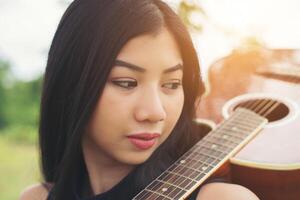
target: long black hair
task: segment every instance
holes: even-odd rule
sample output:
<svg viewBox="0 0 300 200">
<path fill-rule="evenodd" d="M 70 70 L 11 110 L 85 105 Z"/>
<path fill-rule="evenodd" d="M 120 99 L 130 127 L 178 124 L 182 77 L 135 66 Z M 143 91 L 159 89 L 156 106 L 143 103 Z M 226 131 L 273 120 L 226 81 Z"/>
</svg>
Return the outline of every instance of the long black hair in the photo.
<svg viewBox="0 0 300 200">
<path fill-rule="evenodd" d="M 104 88 L 107 78 L 122 47 L 131 39 L 142 34 L 155 34 L 164 26 L 171 32 L 179 45 L 184 67 L 183 76 L 184 104 L 182 113 L 173 131 L 167 139 L 151 156 L 147 161 L 138 167 L 134 188 L 137 190 L 141 189 L 168 165 L 186 151 L 194 142 L 192 127 L 192 120 L 195 114 L 195 100 L 203 91 L 203 85 L 201 81 L 199 64 L 197 56 L 190 37 L 186 28 L 179 18 L 167 4 L 159 0 L 74 0 L 66 10 L 59 24 L 50 47 L 44 80 L 42 95 L 39 134 L 39 141 L 41 153 L 41 167 L 44 181 L 55 184 L 52 191 L 54 199 L 71 199 L 72 192 L 81 176 L 86 169 L 82 154 L 81 141 L 85 128 L 91 117 Z"/>
</svg>

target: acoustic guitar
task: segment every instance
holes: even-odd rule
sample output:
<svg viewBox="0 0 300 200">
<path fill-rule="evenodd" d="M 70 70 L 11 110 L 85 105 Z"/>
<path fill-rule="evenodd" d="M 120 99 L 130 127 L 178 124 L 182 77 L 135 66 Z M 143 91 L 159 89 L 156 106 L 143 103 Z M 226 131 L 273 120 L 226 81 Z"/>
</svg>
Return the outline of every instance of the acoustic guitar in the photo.
<svg viewBox="0 0 300 200">
<path fill-rule="evenodd" d="M 230 56 L 216 62 L 210 69 L 209 77 L 211 90 L 205 98 L 200 103 L 197 116 L 202 118 L 214 120 L 218 125 L 204 137 L 137 195 L 132 199 L 137 200 L 164 200 L 176 199 L 181 200 L 185 199 L 207 179 L 221 170 L 225 172 L 230 172 L 229 177 L 232 182 L 246 186 L 256 193 L 263 200 L 300 200 L 300 159 L 299 155 L 300 145 L 300 121 L 299 117 L 300 89 L 299 85 L 300 75 L 297 75 L 299 67 L 299 53 L 295 51 L 284 50 L 280 51 L 264 50 L 246 52 L 235 52 Z M 290 70 L 285 70 L 287 65 Z M 285 69 L 280 71 L 281 67 Z"/>
<path fill-rule="evenodd" d="M 233 52 L 232 54 L 215 62 L 211 67 L 208 74 L 210 90 L 207 96 L 203 98 L 197 111 L 199 118 L 212 119 L 216 124 L 225 119 L 238 107 L 243 107 L 267 118 L 268 122 L 261 133 L 238 153 L 230 159 L 230 173 L 232 182 L 243 185 L 254 192 L 263 200 L 300 200 L 300 85 L 300 50 L 284 49 L 271 50 L 271 49 L 258 48 L 246 51 L 241 50 Z"/>
</svg>

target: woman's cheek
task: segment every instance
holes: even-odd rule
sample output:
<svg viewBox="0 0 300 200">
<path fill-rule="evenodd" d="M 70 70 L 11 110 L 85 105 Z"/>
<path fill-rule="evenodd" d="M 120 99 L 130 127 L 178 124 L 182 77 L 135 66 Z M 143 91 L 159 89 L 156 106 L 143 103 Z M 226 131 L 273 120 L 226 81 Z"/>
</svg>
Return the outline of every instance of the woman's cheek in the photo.
<svg viewBox="0 0 300 200">
<path fill-rule="evenodd" d="M 174 102 L 177 102 L 175 103 L 170 103 L 169 105 L 168 114 L 167 127 L 169 134 L 172 131 L 179 119 L 182 111 L 183 105 L 183 96 L 179 96 L 181 97 L 176 99 L 178 100 Z"/>
</svg>

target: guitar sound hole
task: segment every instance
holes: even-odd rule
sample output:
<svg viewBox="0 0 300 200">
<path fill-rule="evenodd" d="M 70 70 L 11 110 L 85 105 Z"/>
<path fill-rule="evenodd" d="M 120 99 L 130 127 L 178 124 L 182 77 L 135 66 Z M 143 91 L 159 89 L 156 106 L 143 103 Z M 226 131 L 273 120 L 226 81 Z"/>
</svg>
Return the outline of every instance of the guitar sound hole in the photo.
<svg viewBox="0 0 300 200">
<path fill-rule="evenodd" d="M 234 110 L 239 107 L 241 107 L 246 108 L 255 112 L 258 114 L 267 118 L 269 122 L 277 121 L 282 119 L 288 115 L 289 113 L 289 109 L 285 104 L 275 100 L 271 99 L 252 99 L 254 100 L 249 100 L 242 102 L 238 104 L 234 107 Z"/>
</svg>

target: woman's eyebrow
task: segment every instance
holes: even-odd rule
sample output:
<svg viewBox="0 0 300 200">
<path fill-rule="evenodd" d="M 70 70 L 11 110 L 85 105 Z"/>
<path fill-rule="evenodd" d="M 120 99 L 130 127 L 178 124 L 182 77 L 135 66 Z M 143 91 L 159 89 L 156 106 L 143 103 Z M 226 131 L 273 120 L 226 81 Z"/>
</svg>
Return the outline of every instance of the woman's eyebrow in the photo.
<svg viewBox="0 0 300 200">
<path fill-rule="evenodd" d="M 135 71 L 142 72 L 146 72 L 146 69 L 143 68 L 134 64 L 129 63 L 124 61 L 118 60 L 115 61 L 115 66 L 124 67 L 128 68 Z M 163 71 L 163 73 L 169 73 L 179 70 L 183 71 L 183 67 L 180 63 L 172 67 L 168 68 Z"/>
</svg>

